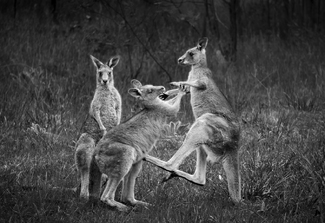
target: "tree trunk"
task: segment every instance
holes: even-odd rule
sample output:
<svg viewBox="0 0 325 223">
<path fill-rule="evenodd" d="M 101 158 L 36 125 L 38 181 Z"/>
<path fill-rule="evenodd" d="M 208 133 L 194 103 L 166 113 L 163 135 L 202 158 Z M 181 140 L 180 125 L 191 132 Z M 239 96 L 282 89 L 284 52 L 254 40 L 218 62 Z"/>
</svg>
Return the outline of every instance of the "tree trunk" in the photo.
<svg viewBox="0 0 325 223">
<path fill-rule="evenodd" d="M 17 13 L 17 1 L 19 0 L 14 0 L 14 19 L 16 19 Z"/>
<path fill-rule="evenodd" d="M 289 14 L 288 16 L 289 8 L 289 0 L 283 0 L 282 4 L 281 2 L 279 13 L 280 13 L 279 17 L 280 19 L 279 24 L 279 35 L 281 39 L 285 41 L 287 40 L 288 32 L 288 26 Z"/>
<path fill-rule="evenodd" d="M 204 13 L 205 15 L 203 19 L 203 28 L 201 37 L 206 37 L 207 35 L 207 18 L 209 17 L 208 10 L 208 0 L 204 0 L 205 9 L 205 13 Z"/>
<path fill-rule="evenodd" d="M 239 5 L 239 0 L 230 0 L 229 8 L 230 18 L 230 31 L 231 43 L 230 58 L 233 62 L 234 61 L 236 60 L 237 42 L 237 20 Z"/>
<path fill-rule="evenodd" d="M 219 25 L 217 13 L 216 1 L 214 0 L 210 0 L 210 4 L 212 5 L 211 9 L 212 13 L 212 21 L 210 21 L 210 25 L 211 29 L 216 37 L 217 42 L 220 48 L 220 36 Z"/>
<path fill-rule="evenodd" d="M 51 0 L 51 9 L 52 19 L 55 24 L 59 24 L 59 23 L 57 19 L 57 0 Z"/>
</svg>

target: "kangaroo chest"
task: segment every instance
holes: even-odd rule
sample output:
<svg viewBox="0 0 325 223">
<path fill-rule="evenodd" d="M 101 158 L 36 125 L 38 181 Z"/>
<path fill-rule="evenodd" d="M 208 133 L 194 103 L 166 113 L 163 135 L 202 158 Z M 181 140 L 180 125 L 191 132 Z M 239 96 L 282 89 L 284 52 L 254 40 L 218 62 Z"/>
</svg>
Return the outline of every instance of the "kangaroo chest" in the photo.
<svg viewBox="0 0 325 223">
<path fill-rule="evenodd" d="M 191 102 L 193 113 L 196 119 L 204 114 L 209 113 L 215 114 L 218 113 L 218 114 L 222 113 L 222 114 L 231 112 L 230 110 L 229 104 L 224 96 L 220 91 L 213 81 L 209 76 L 211 76 L 211 71 L 207 69 L 193 69 L 189 74 L 188 81 L 192 82 L 199 81 L 205 84 L 205 88 L 201 89 L 193 87 L 190 87 L 191 98 Z"/>
<path fill-rule="evenodd" d="M 203 71 L 199 70 L 192 70 L 189 74 L 188 81 L 190 82 L 194 82 L 198 81 L 202 82 L 206 85 L 206 89 L 199 89 L 194 87 L 190 87 L 191 100 L 191 104 L 194 116 L 197 118 L 206 113 L 211 112 L 215 109 L 214 107 L 214 103 L 212 100 L 212 98 L 214 94 L 210 86 L 209 79 L 204 75 Z"/>
</svg>

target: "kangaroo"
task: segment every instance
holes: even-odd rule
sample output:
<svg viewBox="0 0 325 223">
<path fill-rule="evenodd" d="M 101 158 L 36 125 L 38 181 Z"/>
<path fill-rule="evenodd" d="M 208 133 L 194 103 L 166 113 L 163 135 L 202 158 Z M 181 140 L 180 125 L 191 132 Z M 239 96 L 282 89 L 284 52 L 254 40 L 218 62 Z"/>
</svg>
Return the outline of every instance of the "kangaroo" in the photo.
<svg viewBox="0 0 325 223">
<path fill-rule="evenodd" d="M 105 188 L 99 200 L 120 211 L 126 211 L 130 208 L 124 204 L 136 205 L 148 205 L 148 203 L 134 199 L 134 191 L 135 181 L 142 167 L 144 157 L 153 147 L 160 136 L 168 117 L 176 115 L 179 110 L 181 98 L 186 93 L 180 88 L 176 97 L 166 101 L 158 98 L 166 89 L 162 86 L 142 85 L 138 80 L 132 80 L 133 88 L 129 89 L 128 93 L 132 96 L 138 99 L 143 106 L 142 110 L 128 120 L 112 129 L 100 140 L 95 148 L 94 155 L 94 159 L 96 164 L 94 176 L 96 188 L 93 188 L 92 194 L 100 195 L 100 182 L 102 174 L 106 174 L 108 178 Z M 126 204 L 114 200 L 116 189 L 123 179 L 121 202 Z"/>
<path fill-rule="evenodd" d="M 182 56 L 178 59 L 178 63 L 182 65 L 190 65 L 191 69 L 189 73 L 188 80 L 184 82 L 171 82 L 172 85 L 190 88 L 191 99 L 190 99 L 195 120 L 187 134 L 182 145 L 174 155 L 166 162 L 149 155 L 145 155 L 145 160 L 165 170 L 171 172 L 171 175 L 164 180 L 166 181 L 174 177 L 180 177 L 199 185 L 205 185 L 206 181 L 206 171 L 207 161 L 215 162 L 221 160 L 226 174 L 230 196 L 235 203 L 240 202 L 241 198 L 241 183 L 238 150 L 238 145 L 240 129 L 238 120 L 226 98 L 216 85 L 212 78 L 212 71 L 207 67 L 206 54 L 207 38 L 202 38 L 198 43 L 196 47 L 190 49 Z M 197 155 L 196 165 L 196 169 L 193 175 L 187 173 L 178 169 L 179 166 L 186 157 L 190 155 L 195 150 Z"/>
<path fill-rule="evenodd" d="M 107 131 L 106 127 L 111 128 L 119 124 L 121 117 L 121 108 L 122 102 L 120 94 L 114 86 L 113 68 L 118 64 L 119 60 L 119 56 L 112 57 L 109 61 L 108 65 L 101 62 L 97 59 L 91 55 L 91 58 L 96 68 L 96 89 L 93 100 L 92 100 L 89 113 L 91 117 L 95 119 L 101 131 L 103 131 L 103 135 L 105 135 Z"/>
<path fill-rule="evenodd" d="M 114 56 L 109 60 L 108 65 L 104 64 L 94 57 L 90 55 L 92 61 L 96 68 L 96 88 L 94 96 L 90 106 L 89 115 L 86 120 L 83 131 L 84 132 L 80 137 L 76 144 L 75 160 L 81 179 L 81 184 L 80 197 L 87 199 L 89 198 L 89 186 L 92 187 L 91 172 L 90 173 L 92 162 L 92 154 L 96 144 L 103 134 L 104 136 L 108 130 L 120 123 L 121 115 L 121 109 L 122 103 L 120 94 L 114 86 L 113 69 L 119 62 L 119 56 Z"/>
</svg>

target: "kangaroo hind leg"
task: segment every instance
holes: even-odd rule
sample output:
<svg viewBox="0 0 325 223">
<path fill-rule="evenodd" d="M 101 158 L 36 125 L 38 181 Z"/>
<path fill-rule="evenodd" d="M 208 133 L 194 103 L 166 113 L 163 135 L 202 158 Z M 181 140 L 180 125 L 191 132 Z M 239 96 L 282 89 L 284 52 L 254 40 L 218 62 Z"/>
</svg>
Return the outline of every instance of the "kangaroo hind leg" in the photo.
<svg viewBox="0 0 325 223">
<path fill-rule="evenodd" d="M 89 173 L 90 171 L 89 180 L 89 195 L 90 197 L 95 199 L 99 199 L 100 197 L 102 186 L 102 174 L 99 169 L 96 162 L 94 157 L 93 156 L 90 164 L 90 168 Z"/>
<path fill-rule="evenodd" d="M 225 171 L 227 179 L 228 185 L 229 194 L 233 201 L 237 203 L 241 201 L 241 180 L 239 162 L 238 150 L 237 149 L 233 149 L 233 150 L 227 152 L 224 157 L 222 161 L 223 167 Z"/>
<path fill-rule="evenodd" d="M 77 142 L 76 150 L 75 155 L 75 161 L 80 177 L 81 181 L 80 182 L 81 187 L 80 190 L 80 197 L 85 199 L 88 200 L 89 198 L 89 194 L 90 172 L 90 165 L 92 158 L 93 150 L 94 152 L 95 143 L 93 139 L 89 134 L 83 133 Z"/>
<path fill-rule="evenodd" d="M 142 201 L 136 200 L 134 196 L 134 192 L 135 182 L 138 175 L 142 168 L 143 161 L 141 161 L 134 164 L 133 165 L 130 170 L 128 174 L 125 176 L 123 184 L 122 192 L 122 196 L 121 198 L 122 202 L 133 205 L 138 205 L 138 204 L 146 206 L 150 205 L 147 203 Z"/>
<path fill-rule="evenodd" d="M 201 121 L 196 121 L 192 126 L 187 134 L 185 139 L 183 143 L 179 149 L 176 152 L 167 162 L 163 161 L 158 158 L 151 156 L 147 154 L 145 157 L 145 160 L 167 171 L 171 172 L 177 170 L 180 165 L 186 157 L 187 157 L 201 145 L 198 144 L 202 144 L 202 142 L 208 139 L 206 136 L 205 132 L 204 125 Z"/>
<path fill-rule="evenodd" d="M 115 200 L 115 193 L 117 188 L 120 183 L 129 172 L 131 169 L 136 156 L 136 151 L 132 147 L 125 145 L 121 144 L 117 144 L 109 145 L 105 144 L 100 146 L 95 157 L 97 165 L 102 173 L 106 174 L 108 178 L 105 189 L 102 194 L 100 199 L 111 207 L 115 208 L 120 211 L 128 211 L 129 207 Z"/>
<path fill-rule="evenodd" d="M 182 145 L 169 161 L 165 162 L 151 156 L 146 156 L 145 160 L 152 163 L 157 166 L 172 173 L 165 181 L 170 179 L 174 177 L 180 177 L 185 179 L 195 184 L 204 185 L 206 181 L 205 175 L 206 171 L 207 159 L 207 155 L 205 151 L 205 142 L 207 142 L 211 136 L 211 131 L 210 127 L 206 125 L 206 119 L 197 119 L 190 129 Z M 197 152 L 197 161 L 195 173 L 192 175 L 178 169 L 179 166 L 187 156 L 189 156 L 195 149 Z"/>
<path fill-rule="evenodd" d="M 197 153 L 196 168 L 194 174 L 192 175 L 178 169 L 171 171 L 171 173 L 167 178 L 163 179 L 163 182 L 165 182 L 175 177 L 179 177 L 184 179 L 194 184 L 201 186 L 205 185 L 206 181 L 206 175 L 207 159 L 207 155 L 203 149 L 202 148 L 198 148 L 196 151 Z"/>
</svg>

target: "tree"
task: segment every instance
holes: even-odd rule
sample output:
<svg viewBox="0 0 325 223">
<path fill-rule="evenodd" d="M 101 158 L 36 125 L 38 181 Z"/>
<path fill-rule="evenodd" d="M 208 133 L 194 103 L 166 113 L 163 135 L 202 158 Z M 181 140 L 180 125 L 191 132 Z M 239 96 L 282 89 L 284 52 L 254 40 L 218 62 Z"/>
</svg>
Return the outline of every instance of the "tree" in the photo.
<svg viewBox="0 0 325 223">
<path fill-rule="evenodd" d="M 230 0 L 228 3 L 230 19 L 230 35 L 231 41 L 230 58 L 233 62 L 234 61 L 236 60 L 237 44 L 237 26 L 239 7 L 239 1 L 241 0 Z"/>
</svg>

